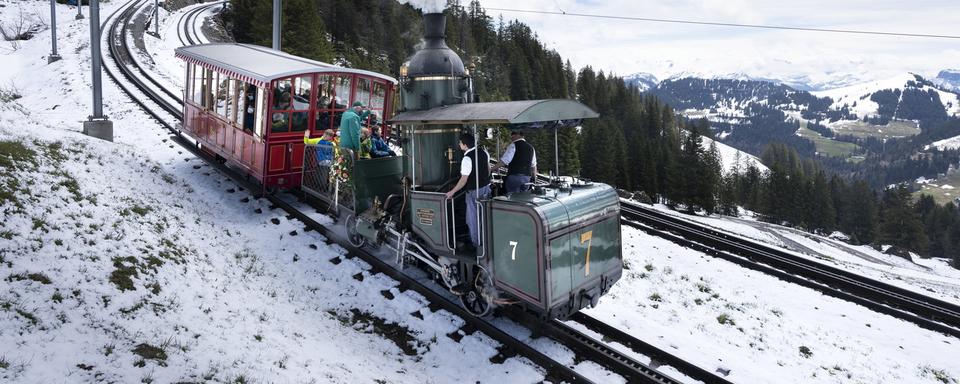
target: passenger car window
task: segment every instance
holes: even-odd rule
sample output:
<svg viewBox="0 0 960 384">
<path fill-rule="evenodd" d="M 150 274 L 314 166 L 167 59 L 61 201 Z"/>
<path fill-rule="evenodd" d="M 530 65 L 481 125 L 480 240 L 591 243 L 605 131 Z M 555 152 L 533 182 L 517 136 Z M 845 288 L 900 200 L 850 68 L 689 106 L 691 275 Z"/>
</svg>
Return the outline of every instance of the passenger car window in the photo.
<svg viewBox="0 0 960 384">
<path fill-rule="evenodd" d="M 312 90 L 312 77 L 311 75 L 294 78 L 293 83 L 293 97 L 292 108 L 293 110 L 291 118 L 292 123 L 291 127 L 291 131 L 298 132 L 303 132 L 309 128 L 309 112 L 311 104 Z"/>
</svg>

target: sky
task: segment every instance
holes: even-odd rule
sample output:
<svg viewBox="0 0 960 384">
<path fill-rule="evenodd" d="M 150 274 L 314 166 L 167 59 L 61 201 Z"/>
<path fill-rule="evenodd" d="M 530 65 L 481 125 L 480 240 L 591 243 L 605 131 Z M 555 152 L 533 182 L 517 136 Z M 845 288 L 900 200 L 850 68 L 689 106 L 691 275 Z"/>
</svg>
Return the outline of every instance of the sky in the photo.
<svg viewBox="0 0 960 384">
<path fill-rule="evenodd" d="M 801 1 L 797 2 L 730 0 L 680 0 L 667 2 L 644 0 L 481 0 L 481 4 L 496 21 L 502 13 L 504 20 L 517 19 L 532 27 L 546 46 L 556 50 L 576 67 L 590 66 L 623 76 L 639 72 L 652 73 L 659 79 L 682 74 L 721 75 L 740 73 L 755 77 L 800 79 L 811 84 L 835 82 L 845 85 L 859 81 L 884 79 L 907 71 L 933 77 L 942 69 L 960 68 L 960 39 L 918 38 L 689 25 L 502 11 L 495 8 L 731 23 L 960 36 L 956 21 L 960 11 L 960 1 L 943 1 Z"/>
</svg>

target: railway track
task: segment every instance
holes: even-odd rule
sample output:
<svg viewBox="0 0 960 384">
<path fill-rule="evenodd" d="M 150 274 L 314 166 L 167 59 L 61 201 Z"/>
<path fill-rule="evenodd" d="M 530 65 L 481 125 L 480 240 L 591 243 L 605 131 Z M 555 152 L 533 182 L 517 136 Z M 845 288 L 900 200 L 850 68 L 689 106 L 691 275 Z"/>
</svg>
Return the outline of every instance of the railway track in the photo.
<svg viewBox="0 0 960 384">
<path fill-rule="evenodd" d="M 190 140 L 181 136 L 177 128 L 177 123 L 182 117 L 182 101 L 179 97 L 169 98 L 170 91 L 166 90 L 135 60 L 127 41 L 128 26 L 145 0 L 131 0 L 105 20 L 104 26 L 109 24 L 106 47 L 117 68 L 115 70 L 104 64 L 108 74 L 136 103 L 170 132 L 173 140 L 231 178 L 241 186 L 251 191 L 257 190 L 244 176 L 217 161 L 209 154 L 201 150 Z M 462 318 L 470 330 L 478 330 L 502 344 L 504 355 L 520 355 L 547 370 L 547 379 L 575 383 L 586 383 L 591 381 L 571 368 L 540 352 L 523 341 L 511 335 L 484 319 L 475 317 L 461 307 L 454 299 L 395 268 L 392 264 L 364 249 L 352 246 L 343 234 L 321 225 L 308 214 L 294 206 L 292 195 L 270 195 L 261 197 L 268 199 L 276 209 L 280 209 L 303 222 L 308 230 L 314 230 L 340 245 L 369 264 L 373 271 L 385 274 L 410 289 L 422 295 L 435 305 Z M 579 353 L 581 358 L 594 361 L 620 375 L 632 383 L 680 383 L 674 379 L 651 368 L 560 322 L 556 321 L 546 325 L 549 335 Z M 189 11 L 178 23 L 178 35 L 183 43 L 195 43 L 201 40 L 191 35 L 196 33 L 195 23 L 197 16 L 215 3 Z M 704 375 L 696 374 L 692 376 L 708 383 L 725 383 L 725 381 L 699 379 Z"/>
<path fill-rule="evenodd" d="M 921 327 L 960 338 L 960 306 L 811 260 L 803 258 L 775 248 L 759 244 L 651 209 L 621 200 L 622 215 L 626 224 L 668 239 L 677 243 L 724 259 L 745 267 L 772 275 L 786 281 L 814 289 L 827 295 L 860 304 L 872 310 L 915 323 Z"/>
<path fill-rule="evenodd" d="M 198 31 L 196 19 L 201 13 L 205 12 L 211 8 L 220 5 L 227 3 L 223 1 L 221 2 L 211 3 L 207 5 L 197 6 L 186 13 L 178 20 L 177 32 L 181 45 L 192 45 L 206 43 L 200 30 Z"/>
</svg>

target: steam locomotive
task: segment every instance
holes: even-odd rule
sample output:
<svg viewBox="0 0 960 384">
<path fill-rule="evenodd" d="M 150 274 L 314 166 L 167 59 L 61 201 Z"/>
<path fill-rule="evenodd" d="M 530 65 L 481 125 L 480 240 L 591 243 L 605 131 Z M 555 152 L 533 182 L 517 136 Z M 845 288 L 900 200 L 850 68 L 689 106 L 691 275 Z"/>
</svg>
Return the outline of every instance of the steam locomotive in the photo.
<svg viewBox="0 0 960 384">
<path fill-rule="evenodd" d="M 183 131 L 209 152 L 243 169 L 267 189 L 300 189 L 306 195 L 325 202 L 342 221 L 352 244 L 386 249 L 401 269 L 413 265 L 430 273 L 472 313 L 482 317 L 498 306 L 516 305 L 544 319 L 563 318 L 596 303 L 622 275 L 619 198 L 611 186 L 558 176 L 537 180 L 527 192 L 503 194 L 495 174 L 492 198 L 466 202 L 462 193 L 448 200 L 445 194 L 459 177 L 458 137 L 462 132 L 484 133 L 493 127 L 507 126 L 529 130 L 553 130 L 577 124 L 598 114 L 576 101 L 560 99 L 501 102 L 476 102 L 471 75 L 461 59 L 445 44 L 445 21 L 443 13 L 424 14 L 424 44 L 401 69 L 399 80 L 376 73 L 338 67 L 255 46 L 240 44 L 211 44 L 178 48 L 177 56 L 187 61 Z M 338 128 L 335 116 L 359 100 L 379 118 L 368 123 L 400 143 L 401 156 L 359 160 L 348 150 L 339 151 L 336 161 L 326 161 L 316 147 L 302 143 L 303 132 Z M 480 241 L 474 251 L 458 246 L 468 238 L 464 213 L 466 204 L 477 204 Z"/>
</svg>

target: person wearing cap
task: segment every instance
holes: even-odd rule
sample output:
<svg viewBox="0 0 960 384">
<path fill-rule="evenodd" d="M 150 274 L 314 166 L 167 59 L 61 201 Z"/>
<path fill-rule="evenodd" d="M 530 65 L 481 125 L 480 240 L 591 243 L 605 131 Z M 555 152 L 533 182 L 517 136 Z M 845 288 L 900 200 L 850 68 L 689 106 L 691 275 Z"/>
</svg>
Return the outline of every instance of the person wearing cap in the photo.
<svg viewBox="0 0 960 384">
<path fill-rule="evenodd" d="M 532 145 L 526 142 L 522 131 L 518 130 L 511 130 L 511 142 L 508 146 L 496 165 L 492 167 L 492 170 L 507 166 L 507 175 L 505 181 L 506 194 L 525 191 L 532 176 L 536 176 L 536 166 L 537 164 L 535 151 Z"/>
<path fill-rule="evenodd" d="M 369 111 L 364 109 L 364 104 L 360 101 L 355 101 L 352 108 L 344 112 L 341 117 L 339 129 L 341 133 L 340 148 L 349 149 L 353 151 L 356 158 L 360 149 L 360 137 L 361 121 L 364 120 Z"/>
</svg>

